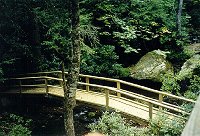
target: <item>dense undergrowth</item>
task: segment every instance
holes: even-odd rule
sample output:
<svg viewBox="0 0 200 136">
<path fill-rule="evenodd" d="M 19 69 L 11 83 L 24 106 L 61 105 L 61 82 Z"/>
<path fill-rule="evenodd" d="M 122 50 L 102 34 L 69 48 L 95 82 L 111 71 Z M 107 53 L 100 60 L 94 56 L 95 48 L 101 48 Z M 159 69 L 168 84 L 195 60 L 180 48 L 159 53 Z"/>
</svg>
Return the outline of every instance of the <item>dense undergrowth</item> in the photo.
<svg viewBox="0 0 200 136">
<path fill-rule="evenodd" d="M 169 119 L 169 117 L 167 115 L 159 114 L 157 117 L 150 121 L 149 125 L 145 127 L 138 127 L 132 126 L 126 122 L 125 122 L 124 118 L 122 118 L 120 114 L 114 112 L 112 113 L 105 112 L 99 120 L 95 123 L 89 125 L 89 127 L 91 130 L 92 131 L 99 132 L 105 134 L 109 136 L 177 136 L 181 135 L 183 129 L 185 125 L 185 121 L 180 119 L 175 118 L 173 119 Z"/>
<path fill-rule="evenodd" d="M 23 117 L 13 114 L 9 114 L 5 113 L 0 115 L 0 136 L 31 136 L 31 128 L 30 130 L 32 120 L 28 119 L 24 119 Z"/>
</svg>

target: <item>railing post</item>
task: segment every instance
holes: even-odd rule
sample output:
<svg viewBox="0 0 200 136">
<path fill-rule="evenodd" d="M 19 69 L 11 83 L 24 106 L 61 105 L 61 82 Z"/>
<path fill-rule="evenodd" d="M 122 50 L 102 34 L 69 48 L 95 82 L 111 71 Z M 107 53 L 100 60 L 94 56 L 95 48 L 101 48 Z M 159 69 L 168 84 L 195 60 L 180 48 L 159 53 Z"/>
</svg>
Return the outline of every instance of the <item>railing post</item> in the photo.
<svg viewBox="0 0 200 136">
<path fill-rule="evenodd" d="M 62 79 L 62 73 L 58 73 L 59 79 Z M 62 81 L 59 81 L 61 88 L 63 85 Z"/>
<path fill-rule="evenodd" d="M 119 81 L 117 81 L 117 89 L 120 90 L 121 89 L 121 85 Z M 117 93 L 117 96 L 120 97 L 121 97 L 121 95 L 118 91 Z"/>
<path fill-rule="evenodd" d="M 162 104 L 163 100 L 163 94 L 159 94 L 159 103 Z M 159 106 L 159 110 L 162 110 L 162 106 Z"/>
<path fill-rule="evenodd" d="M 86 91 L 89 91 L 90 90 L 89 85 L 86 85 Z M 89 77 L 86 77 L 86 83 L 89 84 Z"/>
<path fill-rule="evenodd" d="M 48 85 L 48 79 L 45 78 L 45 82 L 46 94 L 48 95 L 49 90 Z"/>
<path fill-rule="evenodd" d="M 22 81 L 20 79 L 19 81 L 20 93 L 21 95 L 22 89 Z"/>
<path fill-rule="evenodd" d="M 153 111 L 153 104 L 149 102 L 149 119 L 152 119 Z"/>
<path fill-rule="evenodd" d="M 106 98 L 106 111 L 110 110 L 109 109 L 109 90 L 106 89 L 105 91 L 106 95 L 105 94 Z"/>
</svg>

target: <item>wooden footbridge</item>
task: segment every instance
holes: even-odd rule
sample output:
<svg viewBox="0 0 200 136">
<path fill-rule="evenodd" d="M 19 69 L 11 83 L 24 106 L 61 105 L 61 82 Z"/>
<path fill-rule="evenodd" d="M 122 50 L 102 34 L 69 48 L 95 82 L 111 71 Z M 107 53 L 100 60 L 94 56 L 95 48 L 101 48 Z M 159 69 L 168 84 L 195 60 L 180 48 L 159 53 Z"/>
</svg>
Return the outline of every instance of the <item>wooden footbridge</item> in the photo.
<svg viewBox="0 0 200 136">
<path fill-rule="evenodd" d="M 122 80 L 109 78 L 86 75 L 80 74 L 80 79 L 78 83 L 78 88 L 76 94 L 76 100 L 82 102 L 97 106 L 105 107 L 107 110 L 112 109 L 132 117 L 137 121 L 142 122 L 148 122 L 148 120 L 154 118 L 160 111 L 172 117 L 184 118 L 183 115 L 189 114 L 185 109 L 179 106 L 174 102 L 185 103 L 195 103 L 195 101 L 160 91 L 143 86 L 128 82 Z M 50 72 L 46 72 L 32 73 L 28 74 L 15 78 L 6 79 L 4 82 L 11 88 L 3 90 L 0 90 L 0 96 L 2 93 L 11 94 L 40 94 L 51 95 L 59 97 L 64 97 L 64 93 L 62 87 L 61 71 L 54 71 Z"/>
</svg>

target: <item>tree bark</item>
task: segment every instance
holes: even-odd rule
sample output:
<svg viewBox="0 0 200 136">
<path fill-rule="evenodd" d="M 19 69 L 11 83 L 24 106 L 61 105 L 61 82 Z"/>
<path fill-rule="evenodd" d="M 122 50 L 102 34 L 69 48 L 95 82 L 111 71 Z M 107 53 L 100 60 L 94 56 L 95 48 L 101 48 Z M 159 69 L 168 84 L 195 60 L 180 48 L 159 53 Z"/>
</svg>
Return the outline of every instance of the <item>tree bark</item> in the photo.
<svg viewBox="0 0 200 136">
<path fill-rule="evenodd" d="M 64 89 L 64 112 L 64 122 L 66 134 L 68 136 L 75 136 L 73 117 L 73 109 L 75 106 L 76 102 L 75 95 L 76 97 L 77 84 L 79 76 L 80 62 L 80 32 L 79 28 L 80 24 L 79 19 L 79 0 L 70 0 L 70 4 L 69 12 L 70 10 L 71 36 L 71 41 L 69 58 L 68 67 L 68 73 L 66 85 L 65 87 L 65 83 L 63 83 Z"/>
<path fill-rule="evenodd" d="M 180 37 L 181 33 L 181 19 L 183 4 L 183 0 L 178 0 L 178 8 L 177 21 L 177 26 L 178 34 Z"/>
</svg>

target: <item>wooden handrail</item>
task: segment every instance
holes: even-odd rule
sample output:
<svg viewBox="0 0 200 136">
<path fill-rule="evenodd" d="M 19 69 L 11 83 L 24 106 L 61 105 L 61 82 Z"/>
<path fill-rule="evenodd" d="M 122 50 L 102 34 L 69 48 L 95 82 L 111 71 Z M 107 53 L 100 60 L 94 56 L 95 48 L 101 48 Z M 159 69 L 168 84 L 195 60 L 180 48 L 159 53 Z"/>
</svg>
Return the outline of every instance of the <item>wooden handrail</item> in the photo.
<svg viewBox="0 0 200 136">
<path fill-rule="evenodd" d="M 80 74 L 80 77 L 85 77 L 89 82 L 89 78 L 102 80 L 106 81 L 115 82 L 119 84 L 119 83 L 127 85 L 141 89 L 147 91 L 152 92 L 158 94 L 162 94 L 162 96 L 168 96 L 176 99 L 183 100 L 183 101 L 195 103 L 195 101 L 193 100 L 178 96 L 165 92 L 160 91 L 153 89 L 143 86 L 132 83 L 125 81 L 117 79 L 108 78 L 104 77 L 100 77 L 88 75 Z M 22 79 L 20 80 L 27 79 L 34 79 L 45 78 L 43 79 L 48 78 L 54 80 L 62 81 L 62 79 L 58 78 L 43 76 L 39 76 L 41 77 L 30 77 L 14 78 L 10 78 L 7 80 L 18 79 Z M 49 72 L 42 72 L 32 73 L 28 73 L 28 75 L 31 74 L 40 74 L 55 73 L 61 73 L 61 71 L 53 71 Z M 66 72 L 65 72 L 66 74 L 68 73 Z M 87 89 L 88 91 L 88 88 Z"/>
<path fill-rule="evenodd" d="M 132 98 L 137 99 L 144 102 L 148 103 L 149 109 L 149 117 L 152 118 L 152 114 L 153 105 L 155 105 L 159 107 L 159 109 L 165 108 L 179 113 L 188 114 L 184 109 L 178 106 L 164 102 L 163 101 L 163 97 L 166 96 L 177 99 L 182 100 L 188 102 L 195 103 L 195 101 L 182 97 L 178 96 L 168 93 L 160 91 L 143 86 L 125 81 L 118 79 L 114 79 L 110 78 L 93 76 L 89 75 L 80 74 L 80 78 L 81 77 L 85 78 L 85 82 L 87 83 L 79 82 L 78 83 L 79 85 L 83 85 L 86 86 L 86 91 L 90 91 L 90 87 L 95 87 L 105 89 L 106 110 L 109 106 L 109 98 L 110 92 L 108 91 L 112 91 L 116 93 L 118 98 L 123 97 L 121 98 L 125 98 L 120 95 L 128 96 L 126 99 Z M 30 74 L 35 75 L 33 78 L 32 76 L 26 77 L 10 78 L 5 80 L 19 80 L 20 86 L 20 93 L 21 91 L 21 87 L 24 86 L 38 86 L 36 85 L 22 85 L 22 81 L 24 80 L 41 79 L 45 81 L 44 85 L 41 87 L 45 87 L 46 89 L 46 93 L 48 94 L 50 86 L 54 87 L 58 87 L 61 88 L 60 86 L 50 85 L 49 85 L 48 80 L 55 80 L 60 82 L 61 85 L 62 80 L 60 76 L 59 76 L 61 73 L 61 71 L 52 71 L 50 72 L 44 72 L 32 73 L 28 73 L 28 75 Z M 121 84 L 127 85 L 130 86 L 141 89 L 146 91 L 155 93 L 159 95 L 159 99 L 155 99 L 142 95 L 131 92 L 121 89 Z M 93 84 L 90 83 L 90 79 L 95 79 L 107 81 L 116 83 L 116 87 L 112 87 L 108 86 Z M 55 74 L 53 73 L 58 73 L 58 79 L 57 77 L 53 77 L 47 76 L 47 73 L 48 74 Z M 39 74 L 46 74 L 46 75 L 46 76 L 41 76 Z M 36 76 L 38 73 L 39 76 Z M 67 72 L 64 73 L 67 74 Z"/>
<path fill-rule="evenodd" d="M 106 89 L 116 92 L 120 93 L 133 98 L 144 101 L 145 102 L 147 102 L 155 105 L 160 106 L 164 108 L 168 109 L 181 113 L 189 115 L 187 114 L 190 114 L 180 109 L 175 108 L 170 106 L 165 105 L 155 101 L 150 100 L 137 96 L 136 96 L 132 94 L 130 94 L 126 92 L 124 92 L 120 90 L 118 90 L 114 88 L 100 85 L 93 84 L 89 84 L 80 82 L 78 82 L 78 84 L 92 86 L 92 87 L 96 87 L 104 89 Z"/>
<path fill-rule="evenodd" d="M 80 77 L 84 77 L 90 79 L 88 78 L 101 80 L 119 83 L 131 86 L 137 88 L 147 91 L 152 92 L 158 94 L 162 94 L 164 96 L 169 96 L 169 97 L 181 100 L 188 102 L 196 103 L 195 102 L 194 100 L 193 100 L 178 96 L 165 92 L 164 92 L 157 90 L 153 89 L 140 85 L 132 83 L 118 79 L 109 78 L 105 77 L 99 77 L 90 75 L 80 74 L 79 75 Z M 61 73 L 61 71 L 52 71 L 48 72 L 43 72 L 31 73 L 27 73 L 27 75 L 32 74 L 44 74 L 57 73 Z M 66 71 L 65 74 L 68 74 Z"/>
<path fill-rule="evenodd" d="M 118 79 L 107 78 L 103 77 L 92 76 L 88 75 L 80 74 L 81 77 L 85 77 L 89 78 L 102 80 L 107 81 L 116 82 L 120 82 L 122 84 L 128 85 L 133 87 L 141 89 L 147 91 L 152 92 L 158 94 L 162 94 L 163 96 L 167 96 L 178 99 L 183 100 L 189 102 L 195 103 L 195 101 L 193 101 L 193 100 L 178 96 L 165 92 L 160 91 L 153 89 L 140 85 L 132 83 Z"/>
</svg>

